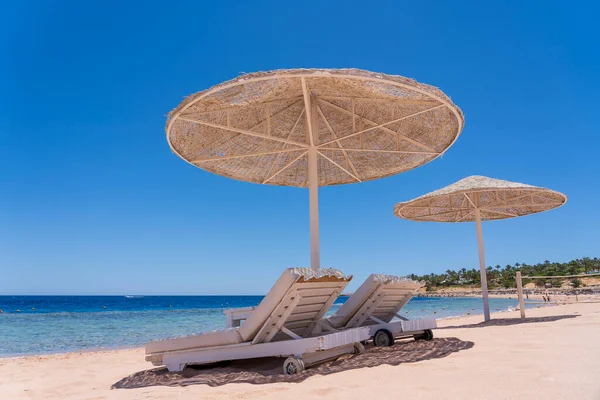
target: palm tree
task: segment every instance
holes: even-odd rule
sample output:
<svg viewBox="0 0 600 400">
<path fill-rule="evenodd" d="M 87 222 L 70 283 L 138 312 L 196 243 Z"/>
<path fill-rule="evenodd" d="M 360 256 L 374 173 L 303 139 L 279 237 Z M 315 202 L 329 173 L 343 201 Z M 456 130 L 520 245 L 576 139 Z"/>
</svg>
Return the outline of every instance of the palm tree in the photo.
<svg viewBox="0 0 600 400">
<path fill-rule="evenodd" d="M 588 257 L 584 257 L 581 261 L 581 264 L 582 262 L 584 268 L 584 272 L 587 274 L 590 270 L 594 270 L 595 265 L 594 264 L 592 260 Z"/>
</svg>

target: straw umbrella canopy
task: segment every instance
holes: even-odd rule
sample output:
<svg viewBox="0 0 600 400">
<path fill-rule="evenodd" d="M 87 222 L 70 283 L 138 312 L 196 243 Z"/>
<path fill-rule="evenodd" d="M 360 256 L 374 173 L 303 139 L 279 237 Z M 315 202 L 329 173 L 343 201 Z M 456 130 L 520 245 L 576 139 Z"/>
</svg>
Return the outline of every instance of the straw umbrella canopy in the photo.
<svg viewBox="0 0 600 400">
<path fill-rule="evenodd" d="M 480 176 L 470 176 L 446 187 L 419 197 L 410 201 L 398 203 L 394 208 L 394 213 L 397 217 L 409 220 L 418 221 L 449 222 L 453 223 L 462 222 L 476 222 L 478 240 L 480 268 L 485 321 L 489 321 L 489 310 L 486 271 L 481 225 L 482 220 L 498 220 L 518 217 L 550 210 L 561 206 L 566 203 L 567 198 L 564 194 L 544 188 Z"/>
<path fill-rule="evenodd" d="M 248 74 L 189 96 L 169 114 L 166 126 L 167 140 L 173 152 L 192 165 L 210 172 L 238 180 L 262 184 L 303 187 L 309 187 L 311 246 L 311 266 L 319 269 L 318 202 L 318 187 L 368 181 L 408 171 L 436 159 L 454 143 L 463 128 L 464 118 L 459 108 L 440 90 L 404 77 L 374 73 L 355 69 L 292 69 Z"/>
</svg>

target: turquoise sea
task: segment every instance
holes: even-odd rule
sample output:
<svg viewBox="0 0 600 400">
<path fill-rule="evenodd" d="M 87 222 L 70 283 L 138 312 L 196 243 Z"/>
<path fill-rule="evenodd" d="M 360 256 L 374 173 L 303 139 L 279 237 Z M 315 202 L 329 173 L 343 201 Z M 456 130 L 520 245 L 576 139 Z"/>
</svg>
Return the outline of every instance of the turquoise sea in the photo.
<svg viewBox="0 0 600 400">
<path fill-rule="evenodd" d="M 0 296 L 0 357 L 67 352 L 85 350 L 123 348 L 141 346 L 149 341 L 177 336 L 193 334 L 224 327 L 225 323 L 223 309 L 258 305 L 263 296 Z M 433 317 L 439 318 L 482 313 L 482 300 L 475 298 L 450 298 L 414 297 L 402 311 L 410 319 Z M 490 299 L 490 311 L 503 311 L 518 304 L 516 299 Z M 330 312 L 338 308 L 348 298 L 340 297 Z"/>
</svg>

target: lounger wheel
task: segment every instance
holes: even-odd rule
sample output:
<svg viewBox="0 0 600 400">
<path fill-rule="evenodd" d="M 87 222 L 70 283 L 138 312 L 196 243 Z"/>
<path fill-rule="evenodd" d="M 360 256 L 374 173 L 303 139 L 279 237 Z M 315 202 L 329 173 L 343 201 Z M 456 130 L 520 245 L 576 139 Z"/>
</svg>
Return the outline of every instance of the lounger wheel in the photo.
<svg viewBox="0 0 600 400">
<path fill-rule="evenodd" d="M 360 354 L 365 352 L 365 348 L 363 344 L 359 342 L 355 342 L 357 343 L 354 343 L 354 354 Z"/>
<path fill-rule="evenodd" d="M 300 359 L 293 357 L 289 357 L 284 361 L 283 366 L 283 370 L 285 375 L 292 375 L 301 373 L 305 370 L 305 366 L 303 361 Z"/>
<path fill-rule="evenodd" d="M 392 333 L 388 330 L 384 329 L 381 329 L 377 331 L 373 337 L 373 342 L 375 346 L 380 347 L 385 347 L 392 346 L 394 343 L 394 337 Z"/>
<path fill-rule="evenodd" d="M 415 340 L 420 340 L 431 341 L 434 337 L 433 333 L 431 329 L 426 329 L 428 330 L 424 330 L 423 334 L 416 335 L 414 336 Z"/>
<path fill-rule="evenodd" d="M 431 341 L 434 337 L 433 333 L 431 329 L 427 329 L 426 331 L 425 329 L 425 336 L 426 334 L 425 340 L 427 341 Z"/>
</svg>

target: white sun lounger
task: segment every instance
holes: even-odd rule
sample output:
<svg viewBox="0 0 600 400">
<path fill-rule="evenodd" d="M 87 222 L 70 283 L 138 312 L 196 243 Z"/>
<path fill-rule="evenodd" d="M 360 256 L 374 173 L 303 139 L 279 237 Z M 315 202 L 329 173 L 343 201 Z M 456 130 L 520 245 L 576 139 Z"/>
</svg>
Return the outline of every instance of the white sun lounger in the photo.
<svg viewBox="0 0 600 400">
<path fill-rule="evenodd" d="M 289 374 L 299 373 L 307 366 L 348 353 L 361 352 L 364 348 L 361 343 L 370 337 L 368 328 L 351 329 L 333 333 L 313 334 L 318 323 L 346 286 L 352 277 L 346 277 L 339 271 L 332 269 L 291 268 L 285 270 L 269 292 L 257 307 L 226 311 L 228 328 L 222 330 L 212 331 L 197 335 L 148 343 L 145 348 L 147 361 L 155 365 L 165 365 L 169 371 L 182 371 L 186 365 L 210 363 L 232 360 L 265 357 L 290 357 L 284 361 L 284 373 Z"/>
<path fill-rule="evenodd" d="M 394 276 L 376 274 L 372 274 L 367 279 L 333 315 L 327 319 L 321 321 L 319 325 L 324 329 L 332 332 L 359 327 L 368 327 L 370 337 L 376 346 L 389 346 L 394 343 L 394 339 L 412 337 L 419 339 L 431 340 L 433 336 L 432 329 L 437 328 L 436 319 L 427 319 L 409 320 L 400 314 L 400 310 L 404 307 L 419 288 L 423 286 L 420 282 Z M 391 321 L 395 317 L 400 320 Z"/>
</svg>

